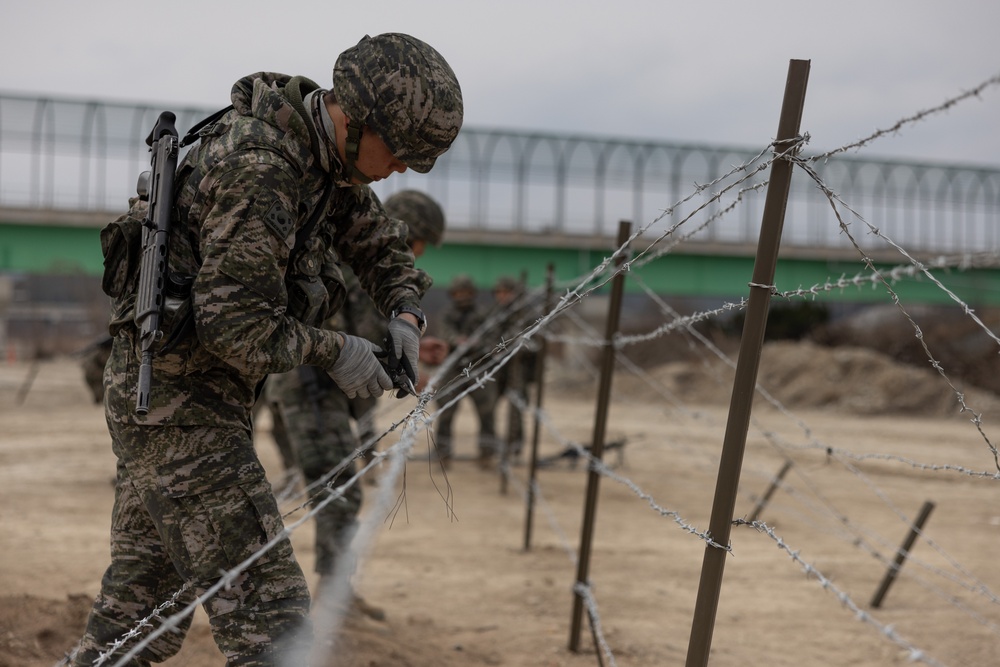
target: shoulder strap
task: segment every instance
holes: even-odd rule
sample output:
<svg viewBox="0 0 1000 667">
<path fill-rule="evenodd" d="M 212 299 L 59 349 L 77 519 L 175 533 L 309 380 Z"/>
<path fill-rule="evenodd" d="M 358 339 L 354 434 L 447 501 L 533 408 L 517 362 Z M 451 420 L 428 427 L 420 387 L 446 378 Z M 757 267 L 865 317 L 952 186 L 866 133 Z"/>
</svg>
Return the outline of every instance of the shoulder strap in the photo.
<svg viewBox="0 0 1000 667">
<path fill-rule="evenodd" d="M 325 212 L 331 195 L 334 189 L 334 185 L 332 181 L 328 181 L 322 196 L 307 222 L 302 226 L 296 234 L 296 240 L 290 255 L 290 264 L 295 261 L 319 220 Z"/>
<path fill-rule="evenodd" d="M 228 112 L 234 108 L 233 104 L 219 110 L 195 124 L 186 134 L 178 145 L 182 148 L 194 143 L 200 136 L 201 130 L 210 125 L 215 123 L 219 119 Z"/>
</svg>

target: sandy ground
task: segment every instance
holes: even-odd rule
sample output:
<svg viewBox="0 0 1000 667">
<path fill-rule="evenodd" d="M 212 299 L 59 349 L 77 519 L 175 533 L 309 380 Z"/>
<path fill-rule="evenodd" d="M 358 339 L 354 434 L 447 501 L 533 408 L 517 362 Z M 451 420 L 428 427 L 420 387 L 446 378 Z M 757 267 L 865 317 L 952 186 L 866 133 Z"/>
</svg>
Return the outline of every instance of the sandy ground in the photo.
<svg viewBox="0 0 1000 667">
<path fill-rule="evenodd" d="M 944 665 L 997 665 L 1000 652 L 1000 572 L 995 566 L 1000 527 L 996 465 L 987 443 L 968 419 L 929 399 L 900 411 L 892 403 L 940 380 L 925 371 L 884 383 L 862 372 L 860 384 L 852 384 L 848 362 L 823 359 L 817 369 L 787 348 L 780 356 L 799 372 L 787 377 L 765 361 L 792 416 L 763 404 L 756 407 L 746 450 L 737 515 L 747 516 L 787 456 L 795 465 L 760 516 L 772 533 L 735 526 L 716 618 L 712 666 L 895 665 L 917 658 Z M 536 505 L 530 549 L 525 551 L 524 465 L 515 467 L 504 494 L 497 473 L 479 470 L 473 460 L 471 408 L 460 411 L 458 456 L 446 479 L 423 460 L 406 463 L 404 510 L 372 517 L 375 486 L 366 485 L 366 516 L 378 530 L 354 583 L 366 599 L 388 613 L 384 623 L 355 615 L 347 619 L 331 664 L 372 666 L 489 665 L 684 665 L 706 542 L 682 526 L 704 532 L 709 521 L 728 402 L 728 389 L 707 390 L 695 368 L 673 365 L 654 372 L 665 394 L 633 378 L 617 380 L 607 439 L 625 438 L 624 457 L 606 456 L 621 479 L 602 477 L 589 573 L 607 650 L 598 651 L 586 621 L 577 653 L 568 649 L 586 469 L 563 461 L 538 471 L 543 501 Z M 22 393 L 32 369 L 21 362 L 0 367 L 0 667 L 50 666 L 75 644 L 108 559 L 113 462 L 101 408 L 91 404 L 74 360 L 41 363 L 26 397 Z M 545 432 L 539 446 L 544 457 L 561 452 L 567 440 L 588 442 L 595 418 L 592 384 L 571 375 L 547 384 L 545 407 L 559 433 Z M 936 507 L 880 610 L 868 605 L 913 517 L 928 499 Z M 167 665 L 218 667 L 224 664 L 199 610 L 182 652 Z M 260 456 L 276 483 L 282 473 L 264 418 L 260 425 Z M 312 569 L 312 526 L 308 521 L 292 537 L 305 570 Z M 389 402 L 379 420 L 383 427 L 413 403 Z M 990 439 L 1000 440 L 993 412 L 982 426 Z M 451 490 L 455 517 L 451 517 L 440 493 Z M 411 457 L 425 455 L 426 440 L 421 440 Z M 807 391 L 825 387 L 822 400 Z"/>
</svg>

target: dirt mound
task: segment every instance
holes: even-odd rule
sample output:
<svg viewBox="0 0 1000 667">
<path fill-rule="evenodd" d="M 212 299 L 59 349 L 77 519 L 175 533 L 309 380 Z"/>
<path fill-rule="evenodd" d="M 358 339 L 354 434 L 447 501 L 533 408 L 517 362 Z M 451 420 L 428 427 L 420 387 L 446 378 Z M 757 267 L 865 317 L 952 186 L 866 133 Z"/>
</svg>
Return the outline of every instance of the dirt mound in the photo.
<svg viewBox="0 0 1000 667">
<path fill-rule="evenodd" d="M 84 629 L 93 598 L 88 595 L 69 595 L 66 600 L 51 600 L 29 595 L 0 596 L 0 667 L 51 667 L 65 656 L 76 644 Z M 335 652 L 326 667 L 343 667 L 349 665 L 363 665 L 367 667 L 409 667 L 494 664 L 495 657 L 472 655 L 455 646 L 455 656 L 442 656 L 440 647 L 422 639 L 423 635 L 435 633 L 434 621 L 429 618 L 408 618 L 399 623 L 372 621 L 355 613 L 346 619 Z M 221 667 L 226 661 L 216 647 L 209 628 L 203 619 L 196 619 L 179 654 L 163 664 L 178 667 Z"/>
<path fill-rule="evenodd" d="M 927 353 L 922 343 L 926 344 L 937 360 L 952 378 L 960 378 L 968 385 L 1000 394 L 1000 368 L 997 341 L 962 309 L 954 306 L 915 306 L 907 309 L 914 322 L 904 317 L 898 308 L 892 305 L 881 305 L 867 308 L 850 317 L 844 318 L 823 327 L 813 333 L 812 337 L 815 341 L 831 347 L 865 347 L 885 354 L 899 362 L 926 368 L 928 364 Z M 990 331 L 1000 330 L 1000 311 L 994 308 L 985 308 L 975 312 Z M 920 327 L 920 339 L 915 334 L 914 323 Z"/>
<path fill-rule="evenodd" d="M 903 364 L 882 353 L 867 348 L 849 347 L 830 348 L 809 342 L 778 341 L 764 345 L 758 376 L 758 385 L 788 408 L 819 408 L 847 412 L 858 415 L 913 415 L 938 416 L 959 415 L 960 407 L 956 393 L 936 370 Z M 674 362 L 652 370 L 649 375 L 680 400 L 697 403 L 727 403 L 731 397 L 734 369 L 717 358 L 709 360 Z M 956 385 L 963 392 L 967 406 L 978 412 L 1000 414 L 1000 398 L 990 392 Z M 654 397 L 644 380 L 622 374 L 615 379 L 615 386 L 621 392 Z"/>
<path fill-rule="evenodd" d="M 75 645 L 83 630 L 92 602 L 89 595 L 70 595 L 66 600 L 50 600 L 26 595 L 0 597 L 0 667 L 50 667 Z"/>
</svg>

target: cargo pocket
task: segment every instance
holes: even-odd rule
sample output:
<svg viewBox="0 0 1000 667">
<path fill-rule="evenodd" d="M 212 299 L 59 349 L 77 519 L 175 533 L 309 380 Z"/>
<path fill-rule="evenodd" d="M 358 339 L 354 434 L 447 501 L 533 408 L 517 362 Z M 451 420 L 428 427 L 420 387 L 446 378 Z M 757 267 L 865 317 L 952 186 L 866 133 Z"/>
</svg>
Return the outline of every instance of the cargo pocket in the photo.
<svg viewBox="0 0 1000 667">
<path fill-rule="evenodd" d="M 126 214 L 121 216 L 106 226 L 100 233 L 100 238 L 104 263 L 104 270 L 102 278 L 102 290 L 109 296 L 116 298 L 125 293 L 127 287 L 138 279 L 138 269 L 140 260 L 142 227 L 141 220 L 134 216 L 131 210 Z"/>
<path fill-rule="evenodd" d="M 283 523 L 263 470 L 252 451 L 241 454 L 234 452 L 213 453 L 170 463 L 158 468 L 158 483 L 167 501 L 168 508 L 161 519 L 164 542 L 183 576 L 201 582 L 215 581 L 222 572 L 230 571 L 261 550 L 283 530 Z M 257 559 L 248 569 L 267 569 L 267 564 L 275 560 L 290 559 L 292 554 L 290 541 L 286 539 L 280 541 Z M 259 591 L 264 600 L 268 586 Z"/>
</svg>

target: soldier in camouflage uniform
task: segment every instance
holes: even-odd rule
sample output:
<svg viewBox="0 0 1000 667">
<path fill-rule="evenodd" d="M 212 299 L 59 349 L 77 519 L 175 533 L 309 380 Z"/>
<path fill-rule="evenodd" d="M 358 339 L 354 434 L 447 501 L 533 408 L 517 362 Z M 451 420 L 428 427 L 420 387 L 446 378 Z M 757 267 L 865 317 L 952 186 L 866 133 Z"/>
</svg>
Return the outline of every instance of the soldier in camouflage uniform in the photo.
<svg viewBox="0 0 1000 667">
<path fill-rule="evenodd" d="M 465 275 L 459 275 L 453 279 L 448 291 L 451 302 L 442 319 L 442 337 L 452 350 L 466 343 L 474 332 L 485 322 L 487 311 L 476 303 L 477 291 L 472 279 Z M 489 468 L 499 448 L 494 426 L 494 411 L 497 398 L 497 391 L 495 382 L 487 382 L 480 388 L 473 391 L 468 395 L 475 407 L 479 423 L 477 443 L 479 465 L 485 469 Z M 438 457 L 446 467 L 453 456 L 452 425 L 459 403 L 443 408 L 436 422 L 435 439 Z M 463 368 L 479 360 L 493 349 L 489 344 L 481 341 L 471 343 L 469 347 L 456 362 L 456 368 Z M 445 389 L 437 399 L 440 405 L 445 405 L 453 398 L 454 392 Z M 458 384 L 457 391 L 463 391 L 468 387 L 464 384 Z"/>
<path fill-rule="evenodd" d="M 440 206 L 433 198 L 418 190 L 403 190 L 392 195 L 383 203 L 389 217 L 405 222 L 408 232 L 407 241 L 415 258 L 420 258 L 425 253 L 427 244 L 440 248 L 446 223 L 444 213 Z M 358 308 L 363 310 L 353 320 L 362 323 L 354 330 L 349 328 L 344 330 L 355 335 L 363 336 L 379 344 L 385 339 L 384 320 L 374 307 L 371 299 L 359 289 L 352 290 L 349 282 L 347 300 L 351 301 L 352 297 L 361 302 Z M 376 437 L 374 417 L 377 398 L 358 396 L 350 400 L 350 412 L 358 427 L 358 438 L 362 444 L 371 444 L 364 451 L 365 460 L 370 462 L 376 451 Z M 439 340 L 422 336 L 420 348 L 421 361 L 423 361 L 429 345 L 444 344 Z"/>
<path fill-rule="evenodd" d="M 370 396 L 349 398 L 321 367 L 302 366 L 290 372 L 271 376 L 268 382 L 268 401 L 277 406 L 306 483 L 314 488 L 314 498 L 320 500 L 326 495 L 326 488 L 335 488 L 354 473 L 354 466 L 344 464 L 359 446 L 359 441 L 371 450 L 375 447 L 374 414 L 377 398 Z M 336 564 L 349 555 L 350 542 L 357 526 L 357 516 L 362 500 L 362 487 L 355 483 L 345 490 L 342 497 L 325 505 L 315 516 L 315 571 L 320 575 L 319 590 L 325 586 L 325 578 L 333 575 Z M 407 242 L 416 259 L 423 255 L 426 244 L 440 245 L 444 226 L 444 215 L 439 205 L 421 191 L 405 190 L 385 200 L 385 211 L 391 217 L 407 224 Z M 365 338 L 381 345 L 387 336 L 386 321 L 349 267 L 343 266 L 346 289 L 345 306 L 326 322 L 326 328 Z M 384 620 L 384 612 L 353 593 L 350 598 L 355 609 L 377 620 Z M 372 435 L 363 437 L 361 421 L 367 419 Z M 351 426 L 352 418 L 359 424 L 359 437 L 355 436 Z M 338 467 L 342 468 L 329 479 L 322 479 Z"/>
<path fill-rule="evenodd" d="M 133 198 L 130 211 L 101 232 L 106 265 L 104 289 L 112 298 L 113 349 L 105 372 L 106 412 L 117 462 L 117 485 L 111 532 L 111 559 L 74 663 L 90 666 L 102 652 L 186 583 L 182 604 L 270 544 L 274 544 L 204 604 L 216 642 L 231 666 L 250 667 L 305 663 L 291 637 L 307 632 L 310 594 L 252 442 L 250 411 L 262 378 L 306 364 L 324 368 L 347 395 L 380 395 L 393 384 L 369 341 L 318 326 L 341 302 L 344 287 L 334 255 L 352 268 L 389 323 L 389 364 L 415 377 L 422 319 L 418 304 L 430 280 L 414 266 L 402 224 L 389 218 L 367 184 L 410 168 L 423 173 L 448 149 L 460 129 L 463 112 L 461 92 L 452 69 L 436 50 L 417 39 L 398 33 L 366 37 L 338 57 L 329 92 L 305 78 L 258 72 L 235 83 L 231 107 L 199 128 L 198 141 L 178 165 L 169 242 L 169 289 L 154 361 L 149 413 L 141 417 L 135 412 L 139 356 L 134 310 L 138 278 L 136 254 L 145 203 Z M 175 632 L 167 632 L 143 648 L 129 666 L 163 661 L 178 651 L 191 617 Z M 120 657 L 139 640 L 130 637 L 113 655 Z"/>
<path fill-rule="evenodd" d="M 494 376 L 498 397 L 508 397 L 506 445 L 507 449 L 505 453 L 509 458 L 517 459 L 521 454 L 523 447 L 524 433 L 523 418 L 521 412 L 509 398 L 508 394 L 512 394 L 526 404 L 526 382 L 523 352 L 519 352 L 498 370 Z M 512 340 L 523 328 L 524 316 L 523 307 L 517 302 L 523 295 L 522 285 L 512 277 L 502 276 L 494 283 L 493 292 L 495 304 L 488 317 L 497 322 L 496 327 L 503 340 Z"/>
</svg>

